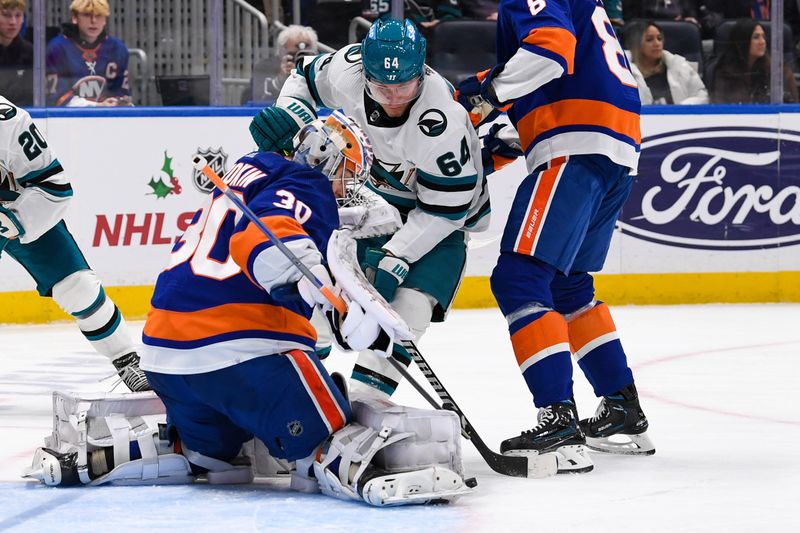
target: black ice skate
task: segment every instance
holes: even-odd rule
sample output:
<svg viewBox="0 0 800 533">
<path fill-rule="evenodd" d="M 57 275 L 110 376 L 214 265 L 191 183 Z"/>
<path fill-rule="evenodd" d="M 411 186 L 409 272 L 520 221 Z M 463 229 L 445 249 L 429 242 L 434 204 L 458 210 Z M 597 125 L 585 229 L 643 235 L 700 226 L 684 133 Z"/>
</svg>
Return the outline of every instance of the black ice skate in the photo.
<svg viewBox="0 0 800 533">
<path fill-rule="evenodd" d="M 507 439 L 501 443 L 501 452 L 505 455 L 542 456 L 549 454 L 557 457 L 557 473 L 579 473 L 590 472 L 593 468 L 593 464 L 585 449 L 586 440 L 578 424 L 578 419 L 574 402 L 570 400 L 565 400 L 540 409 L 537 417 L 538 423 L 533 429 L 523 432 L 520 436 Z"/>
<path fill-rule="evenodd" d="M 655 448 L 646 432 L 648 428 L 648 422 L 640 406 L 637 392 L 634 383 L 612 395 L 603 397 L 594 417 L 580 421 L 580 426 L 586 436 L 587 446 L 593 450 L 609 453 L 635 455 L 651 455 L 655 453 Z"/>
<path fill-rule="evenodd" d="M 139 367 L 140 358 L 136 352 L 131 352 L 112 361 L 113 366 L 117 369 L 117 373 L 126 386 L 133 392 L 139 392 L 152 390 L 143 371 Z"/>
</svg>

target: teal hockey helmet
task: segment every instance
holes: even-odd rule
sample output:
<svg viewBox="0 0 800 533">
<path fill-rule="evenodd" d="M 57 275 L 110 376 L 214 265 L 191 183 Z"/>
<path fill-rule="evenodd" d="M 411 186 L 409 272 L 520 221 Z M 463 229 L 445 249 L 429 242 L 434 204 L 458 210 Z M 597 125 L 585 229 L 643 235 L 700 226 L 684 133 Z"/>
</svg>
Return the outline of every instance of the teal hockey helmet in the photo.
<svg viewBox="0 0 800 533">
<path fill-rule="evenodd" d="M 401 21 L 393 19 L 377 19 L 360 45 L 365 76 L 367 81 L 367 90 L 376 101 L 383 103 L 380 94 L 375 94 L 375 86 L 398 85 L 408 85 L 409 101 L 418 95 L 424 73 L 426 41 L 413 22 L 408 19 Z"/>
</svg>

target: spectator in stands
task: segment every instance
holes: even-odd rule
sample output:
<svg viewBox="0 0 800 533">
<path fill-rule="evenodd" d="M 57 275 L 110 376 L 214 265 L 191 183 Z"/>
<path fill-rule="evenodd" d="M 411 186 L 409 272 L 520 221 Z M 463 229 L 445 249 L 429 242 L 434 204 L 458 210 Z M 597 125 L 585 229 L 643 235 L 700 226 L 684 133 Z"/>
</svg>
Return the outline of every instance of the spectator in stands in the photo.
<svg viewBox="0 0 800 533">
<path fill-rule="evenodd" d="M 767 43 L 763 26 L 753 19 L 739 19 L 732 29 L 730 39 L 713 73 L 712 101 L 716 103 L 770 103 L 770 60 L 767 48 Z M 784 93 L 783 102 L 798 102 L 798 89 L 793 75 L 788 66 L 784 64 Z"/>
<path fill-rule="evenodd" d="M 278 50 L 277 58 L 268 58 L 254 66 L 254 71 L 252 93 L 254 101 L 262 102 L 275 100 L 288 77 L 299 59 L 304 56 L 314 56 L 319 54 L 317 33 L 313 28 L 299 25 L 290 25 L 278 34 L 275 45 Z"/>
<path fill-rule="evenodd" d="M 425 32 L 436 26 L 439 22 L 463 17 L 460 0 L 405 0 L 405 17 L 410 19 Z M 391 2 L 386 0 L 362 0 L 364 8 L 362 15 L 366 18 L 373 20 L 377 18 L 390 16 L 391 10 Z"/>
<path fill-rule="evenodd" d="M 33 104 L 32 90 L 33 88 L 32 81 L 33 45 L 23 39 L 20 33 L 23 23 L 26 6 L 25 0 L 0 0 L 0 94 L 21 106 L 28 106 Z"/>
<path fill-rule="evenodd" d="M 107 34 L 105 28 L 110 11 L 108 0 L 72 0 L 70 6 L 72 22 L 63 25 L 63 32 L 48 43 L 46 63 L 47 77 L 47 105 L 86 107 L 91 106 L 132 106 L 128 75 L 128 49 L 122 41 Z"/>
<path fill-rule="evenodd" d="M 653 21 L 635 23 L 628 31 L 628 43 L 630 47 L 632 72 L 637 81 L 642 104 L 706 104 L 709 100 L 706 88 L 694 67 L 683 57 L 664 50 L 664 34 L 658 24 Z"/>
<path fill-rule="evenodd" d="M 684 20 L 698 24 L 697 15 L 697 0 L 622 0 L 622 8 L 626 20 L 641 19 L 672 20 Z"/>
<path fill-rule="evenodd" d="M 463 14 L 465 18 L 496 21 L 497 17 L 499 1 L 497 0 L 460 0 Z M 611 0 L 614 1 L 621 1 L 619 0 Z"/>
</svg>

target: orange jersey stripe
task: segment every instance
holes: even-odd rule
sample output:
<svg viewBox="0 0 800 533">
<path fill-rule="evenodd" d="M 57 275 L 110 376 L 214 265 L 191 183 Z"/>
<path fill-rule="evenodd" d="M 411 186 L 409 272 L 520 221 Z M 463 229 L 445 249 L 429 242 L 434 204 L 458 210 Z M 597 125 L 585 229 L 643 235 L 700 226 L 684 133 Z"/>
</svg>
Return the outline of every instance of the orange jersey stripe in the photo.
<svg viewBox="0 0 800 533">
<path fill-rule="evenodd" d="M 343 414 L 339 406 L 321 375 L 319 370 L 304 352 L 297 350 L 292 350 L 285 354 L 293 361 L 304 382 L 307 386 L 308 391 L 313 397 L 318 407 L 321 416 L 331 432 L 332 433 L 344 427 L 345 421 Z"/>
<path fill-rule="evenodd" d="M 254 248 L 260 244 L 269 241 L 269 237 L 260 230 L 254 223 L 250 222 L 245 229 L 245 230 L 236 234 L 231 238 L 230 245 L 230 253 L 234 260 L 250 278 L 250 274 L 247 270 L 248 259 Z M 307 235 L 301 224 L 293 218 L 288 216 L 278 215 L 276 216 L 267 216 L 260 219 L 275 235 L 279 239 L 289 236 L 298 235 Z"/>
<path fill-rule="evenodd" d="M 283 307 L 266 304 L 226 304 L 198 311 L 186 312 L 171 311 L 153 308 L 149 311 L 143 334 L 150 337 L 179 341 L 193 341 L 231 332 L 247 330 L 262 331 L 274 331 L 316 339 L 316 331 L 311 325 L 308 319 Z"/>
<path fill-rule="evenodd" d="M 600 303 L 588 311 L 580 315 L 568 323 L 569 338 L 572 351 L 576 353 L 589 343 L 594 340 L 606 334 L 615 332 L 616 328 L 610 313 L 608 306 L 604 303 Z"/>
<path fill-rule="evenodd" d="M 547 348 L 568 342 L 568 334 L 567 325 L 562 315 L 554 311 L 549 311 L 523 328 L 514 333 L 511 337 L 512 344 L 518 364 L 522 367 L 526 360 Z"/>
<path fill-rule="evenodd" d="M 533 29 L 523 41 L 525 43 L 540 47 L 553 52 L 564 58 L 567 65 L 567 74 L 573 74 L 574 70 L 574 61 L 577 42 L 576 37 L 566 29 L 555 27 L 542 27 Z"/>
<path fill-rule="evenodd" d="M 520 231 L 521 233 L 515 251 L 521 254 L 533 255 L 536 239 L 546 218 L 546 210 L 554 191 L 562 166 L 566 162 L 566 158 L 560 157 L 552 161 L 552 167 L 541 172 L 527 213 Z"/>
<path fill-rule="evenodd" d="M 537 107 L 519 121 L 517 125 L 522 146 L 526 150 L 534 140 L 540 135 L 555 128 L 571 126 L 590 126 L 603 127 L 633 139 L 637 144 L 641 143 L 640 115 L 624 110 L 609 103 L 594 100 L 576 99 L 568 99 Z"/>
</svg>

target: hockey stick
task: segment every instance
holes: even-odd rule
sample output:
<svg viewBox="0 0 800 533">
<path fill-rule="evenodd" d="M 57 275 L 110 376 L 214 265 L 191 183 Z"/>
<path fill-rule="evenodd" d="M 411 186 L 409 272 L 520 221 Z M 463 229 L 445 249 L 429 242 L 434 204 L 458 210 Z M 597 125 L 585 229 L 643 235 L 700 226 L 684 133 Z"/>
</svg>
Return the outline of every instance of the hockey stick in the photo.
<svg viewBox="0 0 800 533">
<path fill-rule="evenodd" d="M 207 163 L 206 159 L 199 155 L 195 155 L 193 159 L 194 167 L 201 172 L 228 198 L 235 204 L 252 223 L 256 225 L 305 277 L 311 281 L 314 285 L 337 310 L 343 315 L 347 312 L 347 303 L 332 291 L 330 287 L 325 286 L 310 270 L 259 218 L 224 182 L 221 178 Z"/>
<path fill-rule="evenodd" d="M 434 408 L 451 410 L 458 415 L 460 420 L 464 437 L 471 441 L 482 457 L 492 470 L 501 474 L 514 477 L 544 477 L 539 475 L 529 476 L 529 462 L 527 457 L 519 456 L 506 456 L 496 453 L 487 446 L 442 384 L 412 341 L 402 341 L 402 345 L 409 353 L 439 397 L 442 401 L 441 407 L 410 374 L 403 364 L 393 357 L 388 359 L 393 366 Z M 543 472 L 542 475 L 550 475 L 550 472 Z"/>
</svg>

